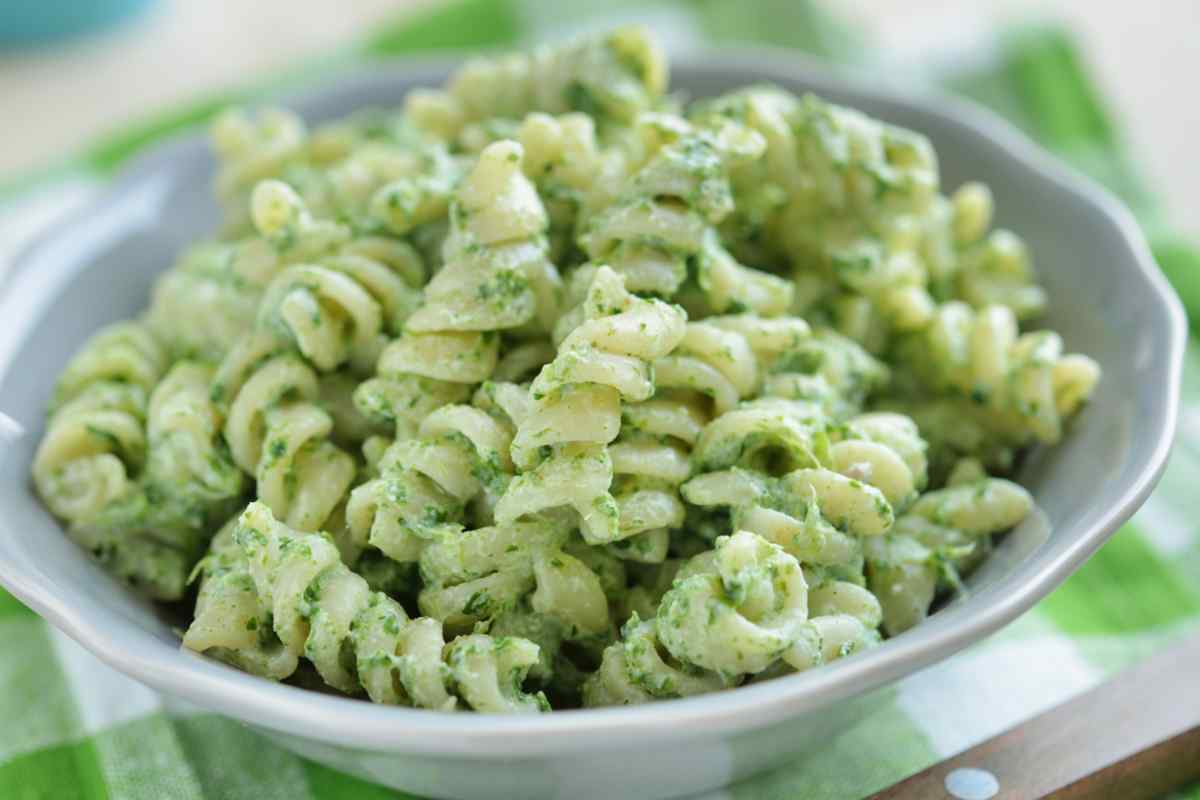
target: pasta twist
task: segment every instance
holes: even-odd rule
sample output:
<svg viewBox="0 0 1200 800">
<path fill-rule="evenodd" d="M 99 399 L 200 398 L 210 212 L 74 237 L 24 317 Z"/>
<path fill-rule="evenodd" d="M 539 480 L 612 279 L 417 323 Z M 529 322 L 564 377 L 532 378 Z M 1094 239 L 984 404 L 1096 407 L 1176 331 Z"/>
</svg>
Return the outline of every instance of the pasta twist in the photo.
<svg viewBox="0 0 1200 800">
<path fill-rule="evenodd" d="M 825 445 L 825 418 L 820 408 L 812 403 L 768 397 L 745 402 L 718 416 L 703 429 L 691 456 L 697 472 L 708 472 L 738 466 L 777 475 L 802 467 L 815 466 L 820 462 L 819 449 Z"/>
<path fill-rule="evenodd" d="M 39 493 L 53 514 L 74 524 L 95 516 L 107 505 L 129 492 L 145 461 L 147 444 L 145 426 L 147 397 L 167 366 L 164 350 L 142 324 L 129 322 L 112 325 L 95 334 L 69 362 L 56 386 L 48 426 L 33 460 L 33 478 Z"/>
<path fill-rule="evenodd" d="M 258 308 L 258 326 L 292 343 L 320 371 L 330 371 L 347 362 L 358 372 L 371 372 L 389 335 L 396 333 L 418 301 L 419 293 L 406 282 L 405 276 L 394 271 L 389 264 L 355 253 L 325 257 L 318 262 L 298 264 L 283 269 L 268 285 Z M 256 224 L 264 238 L 275 238 L 289 224 L 288 220 L 308 214 L 300 197 L 284 183 L 274 180 L 261 182 L 254 190 L 253 201 Z M 408 260 L 420 264 L 414 252 Z"/>
<path fill-rule="evenodd" d="M 441 143 L 422 143 L 418 148 L 397 152 L 389 148 L 381 165 L 360 163 L 348 163 L 339 168 L 344 182 L 362 184 L 353 188 L 354 193 L 369 195 L 367 206 L 368 220 L 381 225 L 390 233 L 397 236 L 408 234 L 419 226 L 434 222 L 444 217 L 449 209 L 456 188 L 463 176 L 463 162 L 451 155 Z"/>
<path fill-rule="evenodd" d="M 447 530 L 443 525 L 455 526 L 469 503 L 484 493 L 494 499 L 502 493 L 514 470 L 508 452 L 513 434 L 511 427 L 480 409 L 466 405 L 448 405 L 433 412 L 422 421 L 415 438 L 397 440 L 385 453 L 379 465 L 379 486 L 368 484 L 355 490 L 347 510 L 349 527 L 357 541 L 373 544 L 397 560 L 410 560 L 434 531 Z M 410 494 L 423 498 L 420 510 L 411 506 Z M 393 502 L 380 504 L 385 497 Z"/>
<path fill-rule="evenodd" d="M 784 314 L 791 302 L 792 285 L 786 280 L 739 264 L 722 245 L 715 226 L 734 209 L 727 174 L 731 166 L 761 156 L 762 140 L 752 131 L 729 123 L 715 130 L 693 128 L 684 120 L 666 115 L 645 115 L 638 120 L 643 137 L 650 140 L 655 153 L 623 183 L 614 202 L 590 216 L 579 240 L 594 263 L 607 263 L 624 275 L 631 290 L 674 298 L 688 275 L 688 263 L 695 263 L 696 282 L 703 299 L 684 301 L 695 311 L 718 312 L 750 310 L 769 316 Z"/>
<path fill-rule="evenodd" d="M 605 446 L 617 437 L 621 422 L 621 400 L 645 401 L 654 393 L 651 362 L 671 351 L 683 337 L 686 317 L 681 310 L 659 301 L 639 299 L 626 291 L 622 278 L 608 267 L 597 269 L 585 302 L 583 321 L 562 341 L 555 360 L 543 368 L 530 387 L 535 406 L 519 427 L 512 446 L 513 461 L 525 472 L 514 479 L 496 507 L 496 519 L 503 524 L 549 508 L 569 505 L 581 516 L 585 540 L 591 543 L 611 542 L 644 530 L 638 518 L 630 517 L 624 529 L 616 501 L 608 492 L 612 479 L 612 462 Z"/>
<path fill-rule="evenodd" d="M 881 640 L 878 630 L 882 617 L 880 602 L 870 591 L 853 583 L 837 580 L 830 580 L 810 588 L 808 596 L 809 616 L 796 640 L 783 655 L 783 662 L 796 671 L 804 671 L 876 646 Z"/>
<path fill-rule="evenodd" d="M 119 322 L 103 328 L 92 336 L 70 360 L 57 381 L 50 405 L 50 412 L 52 416 L 64 405 L 80 396 L 88 389 L 98 384 L 121 384 L 136 388 L 147 398 L 168 366 L 168 358 L 161 345 L 146 326 L 137 322 Z"/>
<path fill-rule="evenodd" d="M 622 630 L 620 641 L 610 645 L 604 650 L 600 666 L 582 685 L 582 702 L 585 707 L 594 707 L 638 704 L 660 699 L 683 697 L 716 691 L 726 687 L 729 683 L 719 675 L 679 661 L 663 645 L 658 636 L 655 619 L 642 621 L 635 613 Z"/>
<path fill-rule="evenodd" d="M 322 535 L 298 533 L 277 521 L 263 503 L 252 503 L 240 517 L 233 537 L 245 557 L 256 594 L 270 613 L 269 621 L 282 647 L 298 658 L 303 653 L 330 686 L 351 694 L 364 689 L 373 702 L 449 710 L 460 700 L 477 711 L 514 712 L 549 710 L 544 696 L 524 694 L 520 686 L 530 666 L 537 660 L 537 645 L 516 638 L 495 639 L 477 634 L 444 645 L 440 623 L 427 618 L 409 619 L 401 606 L 383 593 L 372 593 L 366 581 L 343 564 L 336 547 Z M 198 637 L 192 641 L 198 645 L 206 642 Z M 343 654 L 354 653 L 349 662 Z"/>
<path fill-rule="evenodd" d="M 316 404 L 320 391 L 317 374 L 306 361 L 269 333 L 261 332 L 247 336 L 233 348 L 219 367 L 212 384 L 212 397 L 224 417 L 223 434 L 236 465 L 256 478 L 259 497 L 292 528 L 314 532 L 323 526 L 348 491 L 356 470 L 353 458 L 330 441 L 334 419 Z"/>
<path fill-rule="evenodd" d="M 550 257 L 558 264 L 574 244 L 581 213 L 603 202 L 607 197 L 607 191 L 602 187 L 622 167 L 614 153 L 601 150 L 597 141 L 594 120 L 585 114 L 573 113 L 556 116 L 535 112 L 524 117 L 516 135 L 526 154 L 523 164 L 524 172 L 535 185 L 546 206 L 549 222 Z"/>
<path fill-rule="evenodd" d="M 374 477 L 353 490 L 346 508 L 346 524 L 355 547 L 373 546 L 401 563 L 416 563 L 426 543 L 461 532 L 466 511 L 473 511 L 476 528 L 493 524 L 493 506 L 511 478 L 513 469 L 509 452 L 516 425 L 528 413 L 529 401 L 527 390 L 514 384 L 487 382 L 476 392 L 472 406 L 450 405 L 433 412 L 419 425 L 415 438 L 395 440 L 376 460 Z"/>
<path fill-rule="evenodd" d="M 454 139 L 466 124 L 492 118 L 520 119 L 533 110 L 557 115 L 575 110 L 587 113 L 602 123 L 628 123 L 640 112 L 656 104 L 666 88 L 667 68 L 664 55 L 645 29 L 630 25 L 602 35 L 580 38 L 562 45 L 539 47 L 531 53 L 470 60 L 453 75 L 444 90 L 413 90 L 405 99 L 405 114 L 415 125 L 444 139 Z"/>
<path fill-rule="evenodd" d="M 765 365 L 762 393 L 767 396 L 811 402 L 819 405 L 826 415 L 835 420 L 845 419 L 861 411 L 869 398 L 889 383 L 891 373 L 886 365 L 871 355 L 854 341 L 828 328 L 820 328 L 784 347 L 758 347 L 760 361 Z"/>
<path fill-rule="evenodd" d="M 786 482 L 747 470 L 734 469 L 697 476 L 682 487 L 683 496 L 691 503 L 704 508 L 727 507 L 731 509 L 730 529 L 749 531 L 779 546 L 807 566 L 817 566 L 840 576 L 861 575 L 863 558 L 861 541 L 853 530 L 840 530 L 822 514 L 820 503 L 813 492 L 804 492 L 801 483 Z"/>
<path fill-rule="evenodd" d="M 811 416 L 811 407 L 791 401 L 759 400 L 716 420 L 704 431 L 695 458 L 706 467 L 721 469 L 694 477 L 682 489 L 685 499 L 700 507 L 731 507 L 733 529 L 750 531 L 779 546 L 805 564 L 814 564 L 843 576 L 861 575 L 862 547 L 859 537 L 888 533 L 898 512 L 912 505 L 926 482 L 925 444 L 912 421 L 898 414 L 874 413 L 861 415 L 842 425 L 827 430 L 819 417 Z M 768 472 L 782 464 L 785 475 L 772 479 Z"/>
<path fill-rule="evenodd" d="M 506 608 L 487 622 L 489 633 L 494 636 L 518 636 L 529 639 L 540 647 L 539 662 L 530 672 L 530 679 L 545 687 L 555 703 L 578 705 L 583 683 L 601 657 L 603 648 L 614 639 L 616 631 L 613 621 L 622 618 L 608 610 L 618 607 L 628 579 L 623 561 L 601 548 L 592 547 L 571 535 L 559 550 L 546 549 L 534 563 L 535 588 L 510 607 Z M 564 560 L 559 553 L 571 557 Z"/>
<path fill-rule="evenodd" d="M 403 241 L 366 236 L 350 240 L 350 232 L 344 225 L 313 217 L 309 203 L 292 187 L 277 180 L 263 180 L 249 193 L 247 213 L 253 235 L 232 242 L 214 241 L 191 248 L 155 284 L 147 322 L 159 340 L 166 344 L 175 357 L 195 357 L 218 362 L 259 316 L 263 293 L 284 267 L 320 262 L 331 256 L 359 257 L 379 262 L 400 278 L 387 275 L 365 284 L 390 308 L 384 322 L 397 325 L 419 296 L 415 288 L 424 282 L 424 266 L 412 247 Z M 329 315 L 322 309 L 314 316 L 321 318 Z"/>
<path fill-rule="evenodd" d="M 519 327 L 537 318 L 545 327 L 557 313 L 560 280 L 556 270 L 546 258 L 546 214 L 534 188 L 521 173 L 522 150 L 515 142 L 499 142 L 487 148 L 460 188 L 452 213 L 451 233 L 444 246 L 445 265 L 426 289 L 425 302 L 408 320 L 403 335 L 385 348 L 378 362 L 377 377 L 363 383 L 355 400 L 367 416 L 394 424 L 398 438 L 410 437 L 424 417 L 443 405 L 462 402 L 470 395 L 470 386 L 490 378 L 496 366 L 499 352 L 498 330 Z"/>
<path fill-rule="evenodd" d="M 713 416 L 732 409 L 740 399 L 756 391 L 759 382 L 755 354 L 742 332 L 722 325 L 720 320 L 733 318 L 713 317 L 698 323 L 688 322 L 682 340 L 670 354 L 654 360 L 656 392 L 652 400 L 624 405 L 621 437 L 609 448 L 614 470 L 613 492 L 621 512 L 622 526 L 638 534 L 614 544 L 614 551 L 629 559 L 650 563 L 661 562 L 667 555 L 670 528 L 680 528 L 686 512 L 677 489 L 690 475 L 689 453 L 700 437 L 700 427 Z"/>
<path fill-rule="evenodd" d="M 556 268 L 547 260 L 547 213 L 535 188 L 522 172 L 524 150 L 519 143 L 504 139 L 485 148 L 459 190 L 451 215 L 451 231 L 444 246 L 444 266 L 425 289 L 425 304 L 408 319 L 407 330 L 418 333 L 445 331 L 484 331 L 517 328 L 534 319 L 547 332 L 559 314 L 561 282 Z"/>
<path fill-rule="evenodd" d="M 1031 511 L 1034 502 L 1028 492 L 1017 484 L 1002 479 L 982 477 L 924 494 L 896 524 L 892 534 L 865 542 L 868 585 L 881 602 L 883 625 L 889 635 L 896 635 L 924 620 L 940 587 L 959 588 L 956 564 L 962 564 L 987 544 L 988 537 L 1018 525 Z"/>
<path fill-rule="evenodd" d="M 773 88 L 749 88 L 700 105 L 695 118 L 732 118 L 758 132 L 767 142 L 763 160 L 744 166 L 733 176 L 742 216 L 730 226 L 737 240 L 767 240 L 770 251 L 788 255 L 797 266 L 795 279 L 805 297 L 802 310 L 819 303 L 831 313 L 840 331 L 878 353 L 890 330 L 918 330 L 928 322 L 935 307 L 929 281 L 948 276 L 955 266 L 949 205 L 937 193 L 938 173 L 932 148 L 923 137 L 807 95 L 799 98 Z"/>
<path fill-rule="evenodd" d="M 177 357 L 192 357 L 218 361 L 254 323 L 263 290 L 280 267 L 280 259 L 276 249 L 263 239 L 256 237 L 231 243 L 213 242 L 202 244 L 187 250 L 173 267 L 161 275 L 154 285 L 147 323 L 156 336 Z"/>
<path fill-rule="evenodd" d="M 189 571 L 203 549 L 214 526 L 229 514 L 243 491 L 242 476 L 221 445 L 216 417 L 208 398 L 210 368 L 191 362 L 178 362 L 153 391 L 146 414 L 146 460 L 136 480 L 83 517 L 71 520 L 70 536 L 94 554 L 114 575 L 155 599 L 176 600 L 184 594 Z"/>
<path fill-rule="evenodd" d="M 559 524 L 543 521 L 488 527 L 444 537 L 426 546 L 421 556 L 421 575 L 426 584 L 419 597 L 421 612 L 442 621 L 452 631 L 470 630 L 472 626 L 512 611 L 527 597 L 530 612 L 558 621 L 564 639 L 573 640 L 606 634 L 610 626 L 608 601 L 599 577 L 585 562 L 565 551 L 569 530 Z"/>
<path fill-rule="evenodd" d="M 687 563 L 657 608 L 656 627 L 660 643 L 678 660 L 718 673 L 731 680 L 743 674 L 761 672 L 784 654 L 796 641 L 808 617 L 808 588 L 798 561 L 779 547 L 752 533 L 742 531 L 718 539 L 714 550 Z"/>
<path fill-rule="evenodd" d="M 1061 439 L 1064 422 L 1087 400 L 1099 377 L 1099 366 L 1087 356 L 1063 354 L 1061 337 L 1046 330 L 1020 334 L 1014 312 L 1005 306 L 991 306 L 977 311 L 960 302 L 944 303 L 927 329 L 904 344 L 901 356 L 923 380 L 926 390 L 965 398 L 988 412 L 984 418 L 993 435 L 1004 443 L 1017 446 L 1031 443 L 1054 444 Z"/>
<path fill-rule="evenodd" d="M 832 432 L 833 443 L 828 450 L 829 465 L 834 471 L 877 487 L 895 510 L 903 511 L 914 501 L 927 483 L 926 444 L 913 420 L 898 413 L 875 412 L 857 415 L 838 430 Z"/>
<path fill-rule="evenodd" d="M 749 314 L 709 317 L 704 323 L 743 335 L 758 362 L 760 381 L 757 389 L 762 395 L 817 403 L 829 419 L 840 420 L 859 412 L 869 397 L 888 383 L 889 372 L 886 366 L 853 341 L 829 329 L 812 330 L 806 321 L 797 317 L 760 318 Z"/>
<path fill-rule="evenodd" d="M 293 112 L 279 108 L 265 108 L 253 114 L 241 108 L 231 108 L 217 116 L 210 127 L 210 138 L 219 160 L 219 167 L 215 184 L 216 193 L 226 212 L 226 227 L 236 230 L 249 222 L 249 191 L 258 181 L 278 175 L 287 164 L 301 155 L 307 139 L 307 129 L 302 119 Z"/>
<path fill-rule="evenodd" d="M 992 216 L 992 195 L 985 185 L 978 183 L 966 183 L 951 196 L 955 242 L 961 250 L 956 278 L 956 289 L 959 297 L 978 309 L 994 305 L 1005 305 L 1022 321 L 1039 317 L 1046 306 L 1046 292 L 1034 282 L 1035 277 L 1027 248 L 1019 237 L 1007 230 L 996 230 L 987 235 Z"/>
<path fill-rule="evenodd" d="M 299 653 L 284 646 L 271 626 L 272 608 L 257 592 L 248 562 L 234 537 L 240 514 L 232 517 L 213 538 L 207 554 L 195 568 L 200 580 L 193 620 L 184 634 L 182 643 L 185 648 L 208 655 L 252 674 L 274 680 L 283 680 L 294 673 L 299 663 Z"/>
<path fill-rule="evenodd" d="M 221 438 L 220 418 L 210 398 L 213 368 L 198 362 L 182 361 L 175 364 L 151 394 L 148 412 L 149 455 L 141 482 L 148 501 L 160 521 L 173 520 L 182 528 L 182 540 L 171 541 L 195 556 L 207 541 L 208 535 L 235 510 L 232 506 L 241 496 L 245 482 Z M 160 525 L 160 539 L 173 526 Z"/>
</svg>

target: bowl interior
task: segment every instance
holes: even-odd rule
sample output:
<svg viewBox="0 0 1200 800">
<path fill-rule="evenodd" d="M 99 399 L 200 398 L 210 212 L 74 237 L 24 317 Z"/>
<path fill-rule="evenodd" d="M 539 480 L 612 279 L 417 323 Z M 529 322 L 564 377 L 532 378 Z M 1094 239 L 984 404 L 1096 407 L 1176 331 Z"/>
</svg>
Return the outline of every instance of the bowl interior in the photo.
<svg viewBox="0 0 1200 800">
<path fill-rule="evenodd" d="M 1015 615 L 1014 603 L 1030 604 L 1074 567 L 1133 509 L 1161 464 L 1163 443 L 1172 425 L 1182 334 L 1179 312 L 1142 267 L 1147 256 L 1135 232 L 1090 190 L 1083 191 L 1037 157 L 1014 159 L 1014 150 L 1030 155 L 1008 132 L 980 135 L 995 122 L 959 112 L 943 113 L 938 102 L 902 100 L 786 62 L 734 57 L 687 61 L 674 69 L 674 84 L 698 97 L 769 79 L 795 91 L 812 90 L 876 116 L 927 133 L 938 151 L 945 189 L 972 178 L 987 182 L 996 197 L 997 222 L 1026 238 L 1051 300 L 1045 324 L 1061 332 L 1069 349 L 1086 353 L 1101 362 L 1105 373 L 1093 399 L 1059 447 L 1030 457 L 1020 477 L 1036 498 L 1040 513 L 1003 541 L 996 555 L 971 579 L 972 595 L 936 615 L 928 624 L 843 667 L 846 674 L 802 683 L 806 676 L 784 679 L 794 697 L 837 685 L 842 696 L 859 690 L 847 681 L 878 684 L 957 649 Z M 100 325 L 136 314 L 147 305 L 150 286 L 184 245 L 215 230 L 218 216 L 210 189 L 215 164 L 202 139 L 194 136 L 176 141 L 142 159 L 93 206 L 57 226 L 21 257 L 0 300 L 0 409 L 15 425 L 0 457 L 0 572 L 19 594 L 39 597 L 52 618 L 84 620 L 159 658 L 184 659 L 169 621 L 104 575 L 64 535 L 33 494 L 27 475 L 55 378 L 72 353 Z M 375 70 L 284 99 L 311 121 L 336 117 L 365 105 L 396 105 L 410 86 L 439 84 L 445 68 L 419 65 Z M 774 684 L 726 694 L 768 697 Z M 737 703 L 728 697 L 684 703 Z"/>
</svg>

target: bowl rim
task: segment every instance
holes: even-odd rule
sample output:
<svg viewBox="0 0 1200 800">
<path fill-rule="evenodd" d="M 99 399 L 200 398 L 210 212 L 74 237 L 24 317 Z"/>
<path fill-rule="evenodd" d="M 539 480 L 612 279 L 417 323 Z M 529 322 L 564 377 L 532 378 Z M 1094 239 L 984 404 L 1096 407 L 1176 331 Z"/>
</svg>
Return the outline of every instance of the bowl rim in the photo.
<svg viewBox="0 0 1200 800">
<path fill-rule="evenodd" d="M 1099 519 L 1044 560 L 1030 559 L 1014 570 L 1012 591 L 976 609 L 969 602 L 943 610 L 914 631 L 830 669 L 818 669 L 728 691 L 639 706 L 576 710 L 526 716 L 455 714 L 380 706 L 352 698 L 332 696 L 256 678 L 199 655 L 163 646 L 161 639 L 129 622 L 89 622 L 89 612 L 61 599 L 49 582 L 19 568 L 14 558 L 0 558 L 0 584 L 104 662 L 147 685 L 250 724 L 287 734 L 365 750 L 502 758 L 542 756 L 591 749 L 627 748 L 665 737 L 677 740 L 724 735 L 768 725 L 877 688 L 948 656 L 997 630 L 1033 606 L 1086 560 L 1145 501 L 1165 467 L 1176 428 L 1187 325 L 1182 305 L 1154 262 L 1142 232 L 1129 211 L 1105 189 L 1050 156 L 1009 123 L 989 111 L 930 88 L 886 85 L 864 72 L 837 70 L 780 47 L 721 48 L 692 51 L 673 58 L 674 71 L 701 75 L 733 69 L 757 72 L 763 81 L 799 80 L 817 92 L 836 91 L 933 116 L 992 146 L 1037 179 L 1053 185 L 1105 219 L 1126 241 L 1140 280 L 1163 316 L 1164 347 L 1158 359 L 1167 382 L 1151 414 L 1153 441 L 1135 479 L 1125 485 Z M 421 76 L 444 76 L 459 60 L 451 56 L 391 60 L 340 70 L 318 83 L 254 98 L 292 104 L 337 91 L 339 87 Z M 196 147 L 201 134 L 180 134 L 136 157 L 115 179 L 68 219 L 86 220 L 114 196 L 170 161 L 179 148 Z M 21 250 L 1 290 L 13 288 L 21 264 L 54 234 L 47 232 Z"/>
</svg>

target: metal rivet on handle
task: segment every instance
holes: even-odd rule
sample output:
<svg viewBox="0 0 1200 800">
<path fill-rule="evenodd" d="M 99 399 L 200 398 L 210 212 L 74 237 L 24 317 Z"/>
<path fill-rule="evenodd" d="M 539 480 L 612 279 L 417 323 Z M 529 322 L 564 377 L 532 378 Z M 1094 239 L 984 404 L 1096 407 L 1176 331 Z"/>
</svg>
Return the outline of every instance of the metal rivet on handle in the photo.
<svg viewBox="0 0 1200 800">
<path fill-rule="evenodd" d="M 950 796 L 956 800 L 989 800 L 998 794 L 1000 787 L 999 782 L 995 775 L 986 770 L 973 768 L 961 768 L 951 771 L 945 778 L 944 785 Z"/>
</svg>

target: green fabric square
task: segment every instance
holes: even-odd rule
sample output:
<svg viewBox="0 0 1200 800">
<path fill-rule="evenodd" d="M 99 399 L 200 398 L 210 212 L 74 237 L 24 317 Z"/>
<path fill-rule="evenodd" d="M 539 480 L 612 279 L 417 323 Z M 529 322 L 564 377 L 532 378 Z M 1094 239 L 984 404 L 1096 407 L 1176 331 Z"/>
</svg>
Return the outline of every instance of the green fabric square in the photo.
<svg viewBox="0 0 1200 800">
<path fill-rule="evenodd" d="M 32 616 L 33 612 L 31 611 L 12 595 L 0 587 L 0 620 L 10 616 Z"/>
<path fill-rule="evenodd" d="M 1062 631 L 1074 636 L 1128 634 L 1141 632 L 1168 625 L 1200 614 L 1200 596 L 1195 588 L 1185 583 L 1174 569 L 1156 554 L 1133 525 L 1126 525 L 1061 587 L 1044 600 L 1038 608 Z"/>
<path fill-rule="evenodd" d="M 30 752 L 0 764 L 0 795 L 7 800 L 107 800 L 111 798 L 103 776 L 98 767 L 94 748 L 91 742 L 86 740 L 57 745 Z"/>
<path fill-rule="evenodd" d="M 405 800 L 409 798 L 417 799 L 410 795 L 390 790 L 329 768 L 315 762 L 305 761 L 304 766 L 310 792 L 314 800 Z"/>
<path fill-rule="evenodd" d="M 306 777 L 302 759 L 279 747 L 240 723 L 212 714 L 205 713 L 170 718 L 170 734 L 178 744 L 180 760 L 190 765 L 202 797 L 210 799 L 233 800 L 303 800 L 308 797 Z"/>
<path fill-rule="evenodd" d="M 46 623 L 37 617 L 21 614 L 0 619 L 0 678 L 0 763 L 9 757 L 69 742 L 81 734 L 75 702 L 57 659 Z"/>
</svg>

